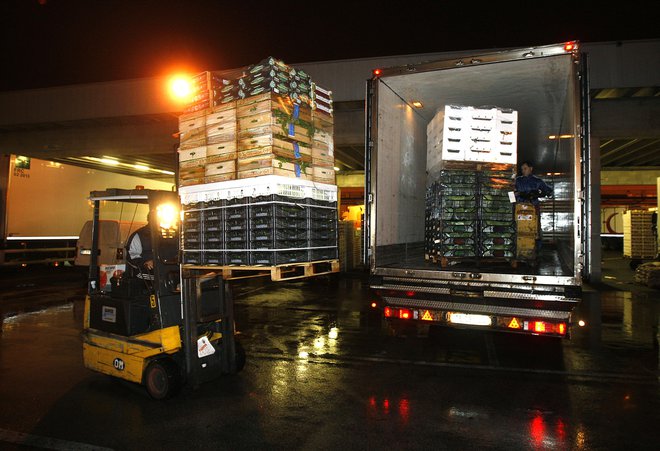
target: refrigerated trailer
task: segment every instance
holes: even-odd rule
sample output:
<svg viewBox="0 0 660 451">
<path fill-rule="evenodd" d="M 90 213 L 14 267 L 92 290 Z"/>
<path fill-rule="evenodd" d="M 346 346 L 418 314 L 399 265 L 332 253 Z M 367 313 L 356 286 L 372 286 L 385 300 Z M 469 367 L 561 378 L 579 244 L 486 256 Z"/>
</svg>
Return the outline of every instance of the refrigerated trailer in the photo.
<svg viewBox="0 0 660 451">
<path fill-rule="evenodd" d="M 382 309 L 385 319 L 392 323 L 434 324 L 566 337 L 570 335 L 574 311 L 580 300 L 582 282 L 590 277 L 591 213 L 591 179 L 598 180 L 598 169 L 590 167 L 588 90 L 586 56 L 580 52 L 577 42 L 515 50 L 505 50 L 469 57 L 390 68 L 377 68 L 367 83 L 366 124 L 366 174 L 365 257 L 370 266 L 370 287 L 378 300 L 371 305 Z M 543 243 L 537 265 L 516 265 L 484 261 L 469 261 L 443 266 L 425 258 L 425 195 L 427 184 L 427 125 L 445 105 L 495 106 L 515 110 L 518 114 L 517 164 L 528 159 L 534 162 L 535 172 L 553 187 L 554 195 L 540 204 Z"/>
<path fill-rule="evenodd" d="M 47 160 L 16 155 L 10 155 L 7 176 L 0 189 L 0 211 L 1 221 L 0 266 L 23 266 L 39 264 L 56 264 L 73 263 L 76 256 L 76 246 L 81 230 L 91 216 L 92 208 L 88 201 L 89 192 L 100 184 L 111 186 L 136 186 L 171 191 L 174 185 L 166 182 L 95 169 L 91 169 Z M 128 220 L 133 224 L 145 220 L 147 211 L 137 210 L 137 216 L 131 211 L 115 211 L 112 220 Z"/>
</svg>

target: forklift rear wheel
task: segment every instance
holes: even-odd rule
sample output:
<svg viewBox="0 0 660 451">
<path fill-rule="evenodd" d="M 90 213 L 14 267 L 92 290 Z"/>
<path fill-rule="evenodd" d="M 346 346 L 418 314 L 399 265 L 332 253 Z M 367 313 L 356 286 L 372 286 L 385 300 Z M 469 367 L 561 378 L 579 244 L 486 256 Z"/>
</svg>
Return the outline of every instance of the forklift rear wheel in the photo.
<svg viewBox="0 0 660 451">
<path fill-rule="evenodd" d="M 246 354 L 245 350 L 239 341 L 235 341 L 235 363 L 236 373 L 240 372 L 244 367 L 246 363 Z"/>
<path fill-rule="evenodd" d="M 144 375 L 144 383 L 148 393 L 153 399 L 160 400 L 169 398 L 177 393 L 181 386 L 181 378 L 179 369 L 175 362 L 170 359 L 166 358 L 152 361 L 146 369 Z"/>
</svg>

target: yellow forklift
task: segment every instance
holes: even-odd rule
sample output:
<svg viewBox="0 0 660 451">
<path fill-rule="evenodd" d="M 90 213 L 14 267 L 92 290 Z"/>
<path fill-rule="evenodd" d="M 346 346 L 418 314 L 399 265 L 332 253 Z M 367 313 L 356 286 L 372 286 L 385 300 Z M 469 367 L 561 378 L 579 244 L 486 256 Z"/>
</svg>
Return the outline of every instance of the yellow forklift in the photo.
<svg viewBox="0 0 660 451">
<path fill-rule="evenodd" d="M 142 189 L 109 189 L 89 193 L 94 206 L 88 289 L 85 304 L 83 332 L 83 363 L 89 369 L 145 386 L 147 392 L 153 399 L 164 399 L 175 395 L 184 384 L 196 386 L 225 374 L 238 373 L 245 365 L 245 352 L 236 339 L 231 292 L 220 274 L 204 270 L 186 269 L 180 265 L 179 200 L 176 192 Z M 118 203 L 148 205 L 148 227 L 150 228 L 154 263 L 152 271 L 133 268 L 110 278 L 108 283 L 101 285 L 99 266 L 99 227 L 102 206 L 117 208 Z M 127 257 L 127 249 L 118 249 L 117 260 Z"/>
</svg>

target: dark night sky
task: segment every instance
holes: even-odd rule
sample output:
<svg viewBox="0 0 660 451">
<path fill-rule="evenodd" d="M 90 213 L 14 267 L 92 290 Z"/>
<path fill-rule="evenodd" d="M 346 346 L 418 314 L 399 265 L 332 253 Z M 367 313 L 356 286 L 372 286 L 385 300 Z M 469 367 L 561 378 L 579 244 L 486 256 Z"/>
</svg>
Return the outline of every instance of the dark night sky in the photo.
<svg viewBox="0 0 660 451">
<path fill-rule="evenodd" d="M 616 9 L 601 2 L 578 2 L 490 1 L 488 6 L 463 0 L 382 2 L 355 0 L 351 2 L 276 0 L 266 2 L 194 0 L 0 0 L 0 32 L 3 70 L 0 76 L 0 91 L 23 89 L 161 75 L 182 70 L 193 72 L 233 68 L 255 63 L 267 56 L 273 56 L 291 64 L 314 61 L 444 51 L 542 45 L 575 39 L 590 42 L 660 38 L 657 1 L 624 1 Z"/>
</svg>

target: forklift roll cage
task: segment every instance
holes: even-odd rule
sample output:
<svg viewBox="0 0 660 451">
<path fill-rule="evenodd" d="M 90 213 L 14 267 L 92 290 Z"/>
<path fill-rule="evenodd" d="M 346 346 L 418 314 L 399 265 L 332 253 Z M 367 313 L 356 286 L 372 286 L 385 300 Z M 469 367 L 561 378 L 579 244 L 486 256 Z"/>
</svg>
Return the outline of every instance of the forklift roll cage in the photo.
<svg viewBox="0 0 660 451">
<path fill-rule="evenodd" d="M 157 399 L 169 397 L 184 383 L 196 386 L 221 375 L 240 371 L 244 363 L 244 352 L 235 339 L 233 304 L 229 287 L 220 274 L 208 270 L 186 269 L 180 266 L 179 216 L 174 227 L 162 229 L 156 217 L 158 207 L 167 204 L 179 206 L 179 200 L 176 192 L 143 189 L 137 190 L 109 189 L 89 193 L 94 206 L 88 290 L 85 305 L 85 315 L 83 335 L 83 351 L 85 366 L 96 371 L 145 385 L 150 395 Z M 100 246 L 99 239 L 100 210 L 103 201 L 122 202 L 148 205 L 154 264 L 152 281 L 128 277 L 127 273 L 118 280 L 113 280 L 110 292 L 106 293 L 100 285 L 98 258 Z M 208 342 L 214 352 L 206 355 L 198 350 L 198 345 Z"/>
</svg>

